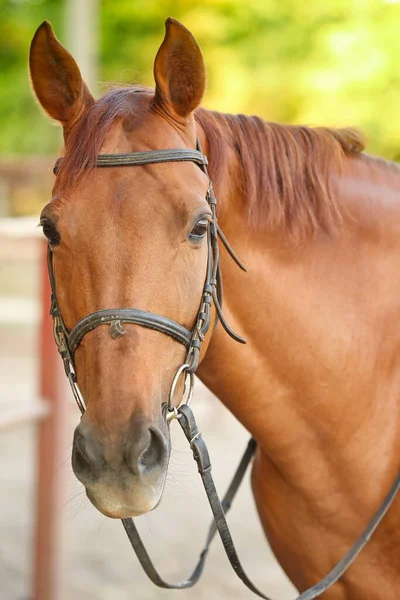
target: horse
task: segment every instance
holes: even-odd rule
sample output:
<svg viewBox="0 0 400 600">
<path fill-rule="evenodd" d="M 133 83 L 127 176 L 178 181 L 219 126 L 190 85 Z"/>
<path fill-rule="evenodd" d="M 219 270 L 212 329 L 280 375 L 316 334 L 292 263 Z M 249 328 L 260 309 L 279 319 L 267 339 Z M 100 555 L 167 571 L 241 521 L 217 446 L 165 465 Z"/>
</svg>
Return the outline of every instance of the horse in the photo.
<svg viewBox="0 0 400 600">
<path fill-rule="evenodd" d="M 302 591 L 327 573 L 352 544 L 381 503 L 400 467 L 400 340 L 396 325 L 400 320 L 400 169 L 396 164 L 365 154 L 363 136 L 357 130 L 281 125 L 252 116 L 221 114 L 200 107 L 207 79 L 201 50 L 191 33 L 175 19 L 167 19 L 165 37 L 154 60 L 155 90 L 135 85 L 112 89 L 98 100 L 93 99 L 72 56 L 56 38 L 47 21 L 38 28 L 30 48 L 30 72 L 33 89 L 43 110 L 62 125 L 65 144 L 51 199 L 41 212 L 41 224 L 51 249 L 58 304 L 68 331 L 82 318 L 103 308 L 138 307 L 139 312 L 151 311 L 190 330 L 197 318 L 207 271 L 207 232 L 214 213 L 208 200 L 211 179 L 218 203 L 218 223 L 247 267 L 247 273 L 237 268 L 226 250 L 221 247 L 220 261 L 224 287 L 224 313 L 228 322 L 248 343 L 241 346 L 225 333 L 213 302 L 209 326 L 200 349 L 198 376 L 258 441 L 250 482 L 263 529 L 274 554 L 293 584 Z M 76 376 L 87 408 L 74 434 L 72 466 L 93 505 L 108 517 L 123 518 L 143 514 L 157 507 L 162 495 L 171 447 L 164 409 L 177 368 L 185 362 L 185 346 L 156 328 L 114 323 L 114 327 L 96 326 L 81 339 L 75 354 Z M 400 499 L 396 498 L 371 541 L 340 581 L 322 596 L 328 600 L 397 600 L 400 594 Z M 209 175 L 192 160 L 95 169 L 99 155 L 195 149 L 197 139 L 208 159 Z M 177 378 L 176 398 L 183 394 L 183 378 Z"/>
</svg>

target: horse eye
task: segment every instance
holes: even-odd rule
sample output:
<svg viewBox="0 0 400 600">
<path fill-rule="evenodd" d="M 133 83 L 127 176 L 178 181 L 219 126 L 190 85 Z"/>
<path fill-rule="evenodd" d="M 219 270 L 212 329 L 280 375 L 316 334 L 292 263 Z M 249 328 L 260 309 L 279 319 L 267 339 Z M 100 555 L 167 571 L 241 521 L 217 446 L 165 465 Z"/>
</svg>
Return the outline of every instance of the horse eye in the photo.
<svg viewBox="0 0 400 600">
<path fill-rule="evenodd" d="M 60 243 L 60 235 L 53 225 L 50 221 L 43 219 L 45 220 L 41 220 L 40 225 L 42 226 L 43 232 L 48 241 L 52 246 L 57 245 Z"/>
<path fill-rule="evenodd" d="M 196 224 L 191 231 L 189 237 L 192 241 L 197 241 L 197 242 L 201 241 L 202 238 L 204 238 L 207 232 L 208 226 L 208 220 L 205 218 L 201 218 Z"/>
</svg>

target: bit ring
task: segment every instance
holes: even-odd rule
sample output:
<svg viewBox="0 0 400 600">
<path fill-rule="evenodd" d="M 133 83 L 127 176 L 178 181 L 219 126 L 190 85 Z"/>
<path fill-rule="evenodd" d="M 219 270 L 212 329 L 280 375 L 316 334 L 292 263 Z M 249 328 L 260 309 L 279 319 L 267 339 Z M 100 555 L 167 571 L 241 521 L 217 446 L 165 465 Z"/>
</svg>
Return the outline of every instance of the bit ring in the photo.
<svg viewBox="0 0 400 600">
<path fill-rule="evenodd" d="M 170 391 L 169 395 L 168 408 L 169 413 L 174 414 L 171 417 L 167 416 L 167 422 L 174 418 L 178 418 L 177 412 L 182 405 L 185 404 L 190 405 L 193 396 L 194 382 L 194 373 L 188 371 L 191 365 L 185 363 L 180 366 L 176 373 L 172 382 Z M 174 404 L 174 397 L 177 385 L 179 380 L 182 373 L 185 373 L 184 388 L 183 396 L 185 394 L 189 379 L 189 391 L 185 401 L 183 399 L 177 408 Z"/>
</svg>

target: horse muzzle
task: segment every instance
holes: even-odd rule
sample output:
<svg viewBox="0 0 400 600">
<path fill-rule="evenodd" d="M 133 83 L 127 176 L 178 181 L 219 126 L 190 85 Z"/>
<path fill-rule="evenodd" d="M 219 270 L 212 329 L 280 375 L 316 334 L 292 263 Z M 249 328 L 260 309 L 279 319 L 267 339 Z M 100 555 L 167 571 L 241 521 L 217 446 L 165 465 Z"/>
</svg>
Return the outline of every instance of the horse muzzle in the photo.
<svg viewBox="0 0 400 600">
<path fill-rule="evenodd" d="M 148 512 L 157 506 L 163 491 L 170 454 L 170 442 L 168 428 L 144 422 L 136 423 L 134 428 L 130 427 L 127 433 L 117 436 L 100 436 L 91 423 L 83 419 L 75 430 L 72 454 L 72 468 L 77 478 L 85 487 L 87 496 L 97 509 L 107 516 L 114 518 L 126 518 L 140 515 Z"/>
</svg>

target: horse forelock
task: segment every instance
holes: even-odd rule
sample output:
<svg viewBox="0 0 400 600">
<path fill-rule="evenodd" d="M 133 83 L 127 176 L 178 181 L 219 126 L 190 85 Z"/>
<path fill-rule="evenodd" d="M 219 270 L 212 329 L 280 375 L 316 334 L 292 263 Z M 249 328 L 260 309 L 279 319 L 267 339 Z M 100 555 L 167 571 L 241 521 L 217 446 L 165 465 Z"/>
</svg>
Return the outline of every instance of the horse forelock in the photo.
<svg viewBox="0 0 400 600">
<path fill-rule="evenodd" d="M 98 155 L 103 145 L 105 138 L 111 127 L 118 119 L 135 118 L 136 106 L 134 99 L 134 94 L 141 93 L 148 93 L 149 89 L 143 86 L 135 86 L 112 89 L 93 104 L 82 116 L 66 137 L 64 155 L 57 172 L 57 188 L 63 193 L 72 188 L 82 179 L 83 175 L 95 167 Z"/>
</svg>

